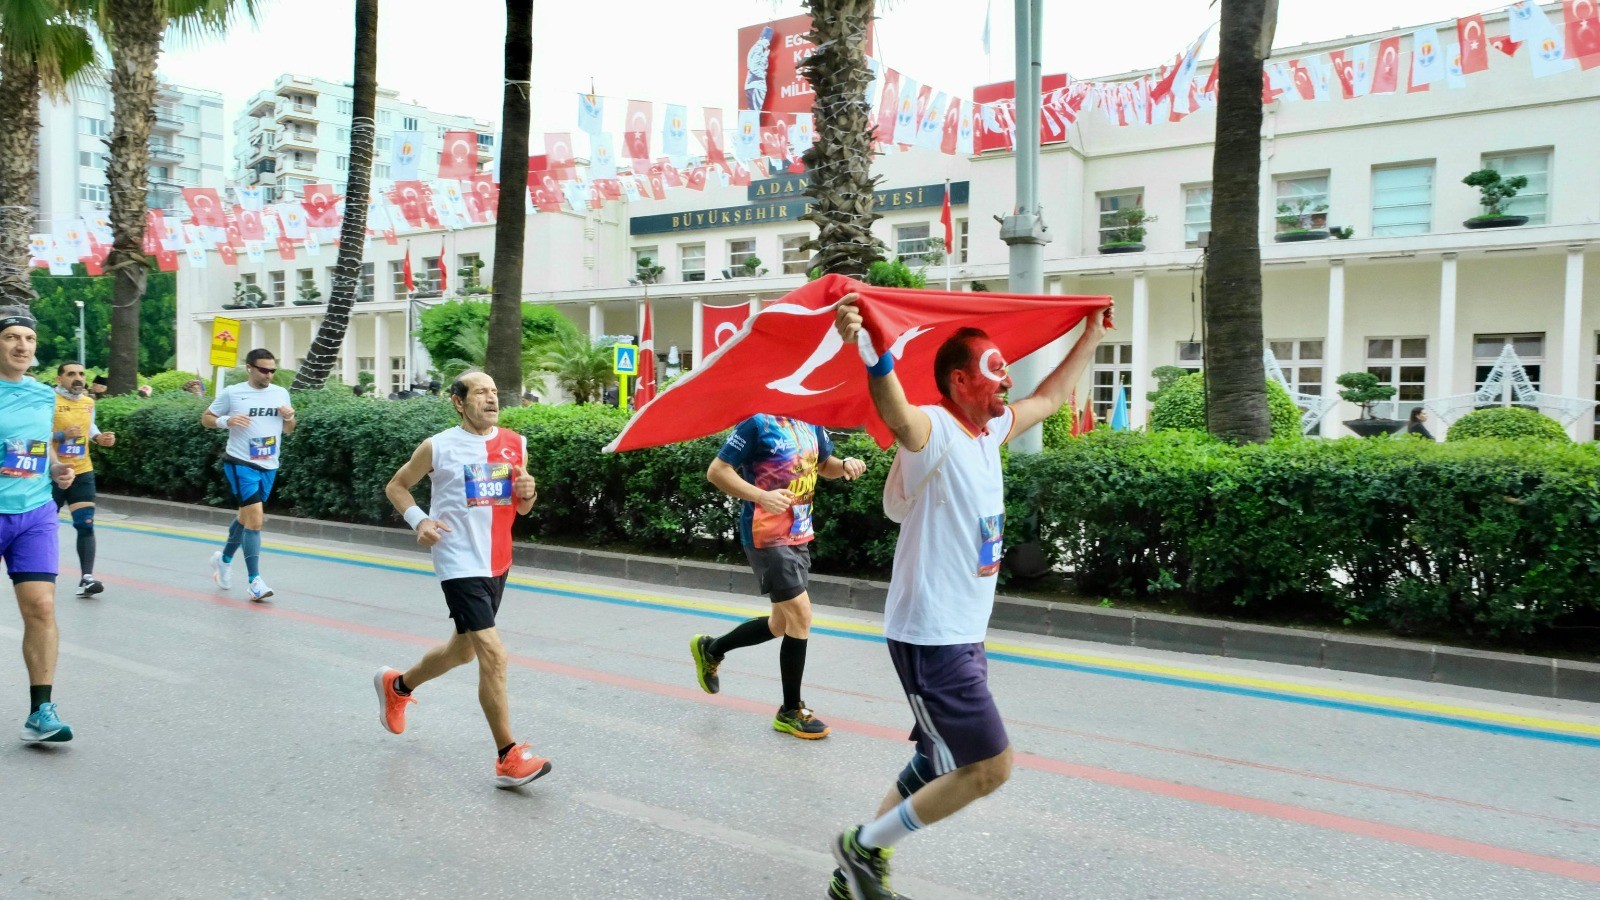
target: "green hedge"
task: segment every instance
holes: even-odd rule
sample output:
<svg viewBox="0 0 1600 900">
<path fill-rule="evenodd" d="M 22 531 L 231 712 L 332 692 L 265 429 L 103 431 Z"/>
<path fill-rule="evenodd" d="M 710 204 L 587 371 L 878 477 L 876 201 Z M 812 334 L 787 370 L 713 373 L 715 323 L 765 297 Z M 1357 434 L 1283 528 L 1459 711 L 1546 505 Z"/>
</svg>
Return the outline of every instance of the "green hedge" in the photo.
<svg viewBox="0 0 1600 900">
<path fill-rule="evenodd" d="M 1152 405 L 1150 420 L 1151 430 L 1206 432 L 1206 407 L 1204 373 L 1193 373 L 1177 379 L 1158 393 Z M 1276 438 L 1300 437 L 1302 433 L 1302 414 L 1285 388 L 1277 381 L 1269 379 L 1267 383 L 1267 399 L 1271 423 L 1272 435 Z"/>
<path fill-rule="evenodd" d="M 1514 407 L 1480 409 L 1466 415 L 1451 425 L 1447 433 L 1447 441 L 1486 438 L 1547 441 L 1568 444 L 1572 440 L 1560 423 L 1534 410 Z"/>
</svg>

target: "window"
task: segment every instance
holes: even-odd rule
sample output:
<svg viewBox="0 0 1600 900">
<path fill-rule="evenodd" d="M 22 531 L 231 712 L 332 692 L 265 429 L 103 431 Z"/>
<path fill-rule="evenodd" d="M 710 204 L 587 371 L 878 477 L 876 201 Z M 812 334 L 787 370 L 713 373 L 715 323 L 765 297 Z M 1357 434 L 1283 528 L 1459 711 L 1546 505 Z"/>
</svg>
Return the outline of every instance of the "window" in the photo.
<svg viewBox="0 0 1600 900">
<path fill-rule="evenodd" d="M 361 264 L 359 279 L 357 286 L 356 298 L 357 302 L 372 302 L 375 298 L 375 262 L 366 262 Z"/>
<path fill-rule="evenodd" d="M 1200 372 L 1203 364 L 1203 350 L 1201 342 L 1195 341 L 1180 341 L 1177 345 L 1175 357 L 1175 365 L 1190 372 Z"/>
<path fill-rule="evenodd" d="M 102 184 L 79 184 L 79 190 L 80 200 L 95 203 L 109 203 L 109 194 L 107 186 Z"/>
<path fill-rule="evenodd" d="M 197 104 L 187 103 L 180 106 L 181 116 L 186 122 L 199 122 L 200 118 L 200 108 Z"/>
<path fill-rule="evenodd" d="M 388 125 L 392 124 L 392 111 L 388 110 L 378 110 L 376 115 L 377 125 Z"/>
<path fill-rule="evenodd" d="M 782 266 L 781 270 L 783 275 L 804 274 L 808 271 L 810 263 L 810 252 L 803 248 L 809 239 L 808 235 L 795 235 L 781 238 L 782 258 Z"/>
<path fill-rule="evenodd" d="M 1210 231 L 1211 225 L 1212 187 L 1209 183 L 1184 188 L 1184 232 L 1186 248 L 1199 248 L 1200 233 Z"/>
<path fill-rule="evenodd" d="M 954 226 L 955 237 L 954 260 L 955 264 L 966 264 L 969 259 L 969 220 L 963 218 L 955 221 Z"/>
<path fill-rule="evenodd" d="M 297 294 L 316 289 L 315 274 L 313 269 L 300 269 L 297 273 Z"/>
<path fill-rule="evenodd" d="M 375 153 L 385 154 L 390 151 L 391 141 L 390 137 L 381 137 L 375 139 L 374 143 Z"/>
<path fill-rule="evenodd" d="M 1377 168 L 1373 170 L 1372 236 L 1402 236 L 1426 234 L 1431 230 L 1431 207 L 1435 167 L 1431 164 Z"/>
<path fill-rule="evenodd" d="M 477 279 L 479 286 L 483 286 L 481 280 L 485 275 L 486 266 L 483 266 L 481 255 L 477 253 L 463 253 L 458 255 L 456 263 L 453 282 L 458 288 L 466 286 L 468 277 Z M 471 275 L 459 274 L 470 271 Z"/>
<path fill-rule="evenodd" d="M 94 136 L 104 136 L 108 133 L 106 120 L 97 118 L 87 117 L 80 117 L 80 131 L 84 134 Z"/>
<path fill-rule="evenodd" d="M 1276 201 L 1277 233 L 1282 233 L 1325 228 L 1327 223 L 1328 201 L 1328 176 L 1313 176 L 1277 179 L 1275 195 Z"/>
<path fill-rule="evenodd" d="M 194 185 L 198 184 L 200 178 L 200 174 L 198 169 L 190 167 L 180 167 L 176 169 L 176 178 L 187 185 Z"/>
<path fill-rule="evenodd" d="M 1482 388 L 1505 345 L 1510 344 L 1520 361 L 1534 390 L 1541 389 L 1545 338 L 1544 333 L 1522 333 L 1518 334 L 1483 334 L 1473 335 L 1474 390 Z M 1503 394 L 1499 400 L 1485 405 L 1490 406 L 1510 405 L 1514 397 L 1509 379 L 1504 382 Z"/>
<path fill-rule="evenodd" d="M 149 178 L 152 180 L 169 180 L 169 168 L 165 166 L 152 166 L 148 168 Z"/>
<path fill-rule="evenodd" d="M 414 117 L 403 117 L 402 122 L 402 130 L 409 131 L 417 131 L 419 126 L 418 119 Z"/>
<path fill-rule="evenodd" d="M 96 154 L 86 151 L 79 151 L 78 156 L 80 166 L 92 168 L 98 168 Z"/>
<path fill-rule="evenodd" d="M 757 259 L 755 251 L 756 243 L 754 239 L 729 240 L 728 245 L 730 268 L 735 275 L 743 274 L 747 271 L 753 272 L 759 270 L 745 270 L 746 260 Z"/>
<path fill-rule="evenodd" d="M 285 272 L 277 271 L 269 273 L 270 293 L 270 300 L 273 305 L 284 305 L 286 298 L 286 283 Z"/>
<path fill-rule="evenodd" d="M 1096 349 L 1092 371 L 1091 397 L 1097 421 L 1108 421 L 1115 404 L 1117 387 L 1126 387 L 1129 392 L 1127 399 L 1131 403 L 1132 367 L 1132 343 L 1109 344 L 1103 343 Z"/>
<path fill-rule="evenodd" d="M 353 100 L 340 100 L 336 101 L 336 109 L 338 115 L 353 115 Z"/>
<path fill-rule="evenodd" d="M 423 257 L 421 270 L 413 269 L 413 280 L 418 291 L 439 291 L 439 286 L 438 282 L 440 261 L 440 257 Z"/>
<path fill-rule="evenodd" d="M 404 299 L 407 294 L 404 275 L 404 262 L 399 260 L 389 262 L 389 270 L 394 299 Z"/>
<path fill-rule="evenodd" d="M 1142 189 L 1098 195 L 1099 224 L 1098 231 L 1098 244 L 1103 245 L 1125 239 L 1123 235 L 1114 233 L 1126 227 L 1123 216 L 1125 211 L 1142 207 Z"/>
<path fill-rule="evenodd" d="M 686 282 L 699 282 L 705 280 L 705 244 L 700 244 L 680 246 L 680 275 L 682 280 Z"/>
<path fill-rule="evenodd" d="M 480 149 L 491 149 L 494 145 L 494 135 L 483 133 L 477 133 L 477 144 Z"/>
<path fill-rule="evenodd" d="M 341 144 L 348 145 L 351 139 L 351 129 L 341 127 L 336 129 L 336 141 Z"/>
<path fill-rule="evenodd" d="M 1272 340 L 1267 343 L 1288 383 L 1291 391 L 1318 396 L 1322 395 L 1323 361 L 1324 340 L 1320 339 L 1298 339 L 1294 340 Z"/>
<path fill-rule="evenodd" d="M 1506 205 L 1506 215 L 1525 215 L 1529 217 L 1529 224 L 1546 224 L 1548 220 L 1548 201 L 1550 166 L 1550 150 L 1540 150 L 1527 152 L 1483 157 L 1483 167 L 1495 169 L 1505 179 L 1523 175 L 1529 182 Z"/>
<path fill-rule="evenodd" d="M 410 389 L 411 382 L 406 367 L 407 361 L 404 356 L 390 357 L 391 391 L 396 393 Z"/>
<path fill-rule="evenodd" d="M 439 125 L 436 128 L 436 136 L 442 141 L 448 129 L 447 126 Z"/>
<path fill-rule="evenodd" d="M 896 257 L 910 265 L 923 263 L 925 254 L 930 250 L 929 242 L 931 234 L 930 224 L 925 223 L 894 226 L 894 233 Z"/>
<path fill-rule="evenodd" d="M 357 357 L 357 367 L 359 372 L 375 373 L 375 357 Z"/>
<path fill-rule="evenodd" d="M 1377 377 L 1381 384 L 1396 388 L 1397 392 L 1390 404 L 1380 404 L 1377 414 L 1393 418 L 1403 418 L 1425 398 L 1427 375 L 1427 339 L 1423 337 L 1368 337 L 1366 346 L 1366 371 Z"/>
<path fill-rule="evenodd" d="M 193 154 L 198 154 L 200 151 L 200 139 L 196 137 L 179 136 L 177 142 L 178 149 L 186 153 Z"/>
<path fill-rule="evenodd" d="M 372 172 L 374 178 L 383 179 L 391 179 L 391 167 L 387 164 L 374 164 Z"/>
<path fill-rule="evenodd" d="M 248 273 L 241 275 L 242 284 L 248 287 L 256 285 L 257 279 L 255 274 Z"/>
<path fill-rule="evenodd" d="M 336 171 L 347 171 L 349 167 L 349 158 L 345 156 L 336 156 Z"/>
</svg>

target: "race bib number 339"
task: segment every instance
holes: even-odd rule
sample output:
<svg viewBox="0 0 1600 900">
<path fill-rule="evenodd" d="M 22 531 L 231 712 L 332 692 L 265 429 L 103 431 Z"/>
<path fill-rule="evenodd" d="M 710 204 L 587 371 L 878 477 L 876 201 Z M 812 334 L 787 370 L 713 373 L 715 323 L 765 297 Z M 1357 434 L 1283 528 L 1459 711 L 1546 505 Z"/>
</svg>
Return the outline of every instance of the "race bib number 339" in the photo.
<svg viewBox="0 0 1600 900">
<path fill-rule="evenodd" d="M 509 505 L 513 502 L 512 491 L 513 470 L 510 464 L 472 463 L 464 465 L 464 480 L 467 505 L 471 507 Z"/>
<path fill-rule="evenodd" d="M 0 475 L 12 477 L 33 477 L 43 474 L 47 471 L 48 454 L 48 445 L 46 441 L 38 440 L 14 439 L 5 441 L 4 456 L 0 463 Z"/>
</svg>

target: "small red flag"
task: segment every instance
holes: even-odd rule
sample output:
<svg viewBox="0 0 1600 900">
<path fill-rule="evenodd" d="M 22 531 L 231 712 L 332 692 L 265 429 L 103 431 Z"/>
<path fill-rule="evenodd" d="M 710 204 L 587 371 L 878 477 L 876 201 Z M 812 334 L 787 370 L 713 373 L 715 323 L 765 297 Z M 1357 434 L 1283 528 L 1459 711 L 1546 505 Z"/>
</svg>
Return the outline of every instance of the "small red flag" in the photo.
<svg viewBox="0 0 1600 900">
<path fill-rule="evenodd" d="M 644 320 L 639 349 L 637 379 L 633 403 L 636 410 L 641 409 L 656 396 L 655 354 L 653 340 L 653 328 L 650 303 L 646 302 L 644 309 Z"/>
<path fill-rule="evenodd" d="M 945 251 L 947 255 L 954 253 L 954 241 L 949 182 L 946 182 L 940 219 L 944 229 Z"/>
<path fill-rule="evenodd" d="M 441 243 L 441 251 L 437 261 L 438 281 L 438 290 L 442 292 L 448 289 L 448 282 L 446 266 L 446 261 L 447 257 L 444 245 Z"/>
<path fill-rule="evenodd" d="M 409 245 L 405 253 L 402 270 L 403 280 L 403 284 L 408 294 L 415 291 L 415 286 L 409 250 Z"/>
</svg>

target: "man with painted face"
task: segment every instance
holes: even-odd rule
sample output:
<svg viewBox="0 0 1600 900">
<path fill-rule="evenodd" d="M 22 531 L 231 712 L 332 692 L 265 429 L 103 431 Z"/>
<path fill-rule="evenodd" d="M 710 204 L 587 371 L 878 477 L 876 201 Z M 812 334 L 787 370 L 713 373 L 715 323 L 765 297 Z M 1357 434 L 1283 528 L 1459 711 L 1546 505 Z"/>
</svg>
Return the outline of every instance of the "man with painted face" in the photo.
<svg viewBox="0 0 1600 900">
<path fill-rule="evenodd" d="M 537 496 L 537 484 L 526 468 L 526 441 L 518 432 L 498 427 L 498 396 L 493 379 L 480 371 L 460 375 L 448 390 L 461 424 L 424 440 L 386 486 L 386 495 L 418 535 L 418 543 L 430 549 L 455 633 L 449 641 L 429 651 L 405 673 L 385 666 L 374 677 L 382 726 L 395 735 L 405 731 L 407 705 L 416 702 L 411 695 L 420 686 L 476 658 L 479 672 L 479 699 L 498 752 L 494 775 L 496 787 L 511 788 L 528 783 L 550 772 L 551 760 L 535 755 L 529 745 L 513 740 L 506 687 L 507 652 L 496 630 L 496 618 L 512 562 L 512 525 L 516 516 L 529 514 Z M 422 510 L 410 492 L 426 476 L 431 482 L 431 510 Z"/>
<path fill-rule="evenodd" d="M 76 595 L 86 597 L 103 592 L 104 586 L 93 574 L 96 552 L 94 525 L 96 482 L 88 447 L 90 441 L 106 448 L 114 445 L 115 433 L 99 431 L 95 419 L 95 400 L 87 393 L 84 367 L 78 362 L 59 364 L 57 372 L 55 410 L 52 438 L 56 457 L 74 470 L 75 478 L 70 488 L 54 490 L 55 503 L 68 509 L 76 534 L 76 549 L 82 572 Z"/>
<path fill-rule="evenodd" d="M 1091 315 L 1070 354 L 1041 383 L 1033 396 L 1007 404 L 1012 383 L 1001 351 L 980 329 L 964 328 L 949 337 L 935 354 L 934 375 L 942 399 L 937 405 L 910 405 L 894 370 L 893 356 L 877 357 L 862 334 L 861 297 L 849 293 L 836 307 L 836 327 L 846 342 L 857 343 L 868 366 L 870 395 L 877 411 L 899 442 L 896 463 L 907 491 L 886 606 L 884 631 L 892 659 L 913 713 L 916 753 L 881 803 L 877 819 L 839 834 L 832 847 L 838 866 L 829 896 L 873 900 L 897 897 L 888 884 L 888 862 L 894 845 L 912 832 L 949 816 L 1007 781 L 1012 765 L 1011 746 L 988 684 L 984 645 L 1002 556 L 1005 511 L 1000 449 L 1011 437 L 1043 422 L 1071 396 L 1109 326 L 1110 313 Z"/>
<path fill-rule="evenodd" d="M 76 476 L 71 466 L 57 461 L 51 436 L 56 399 L 51 389 L 26 375 L 34 361 L 37 344 L 36 322 L 24 307 L 0 307 L 0 558 L 12 582 L 24 626 L 22 648 L 29 679 L 30 707 L 20 736 L 24 742 L 67 742 L 74 736 L 70 727 L 61 721 L 51 695 L 60 641 L 54 614 L 54 590 L 59 558 L 56 509 L 52 501 L 52 481 L 56 489 L 69 490 Z"/>
</svg>

